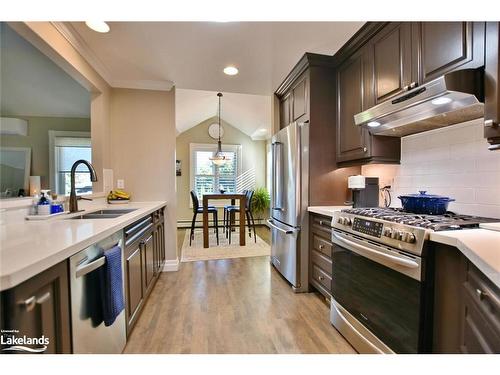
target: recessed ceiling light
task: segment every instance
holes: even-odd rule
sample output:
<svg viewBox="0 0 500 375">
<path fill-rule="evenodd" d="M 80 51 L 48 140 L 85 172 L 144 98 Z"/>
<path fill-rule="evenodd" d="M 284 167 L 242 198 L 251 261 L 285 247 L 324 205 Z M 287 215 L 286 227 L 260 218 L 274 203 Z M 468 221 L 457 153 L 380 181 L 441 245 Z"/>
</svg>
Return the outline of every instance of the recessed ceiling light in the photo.
<svg viewBox="0 0 500 375">
<path fill-rule="evenodd" d="M 102 21 L 86 21 L 85 24 L 91 29 L 97 32 L 102 33 L 106 33 L 110 31 L 110 27 L 109 26 L 106 22 Z"/>
<path fill-rule="evenodd" d="M 435 105 L 441 105 L 450 103 L 453 100 L 447 97 L 439 97 L 437 98 L 432 100 L 431 103 Z"/>
<path fill-rule="evenodd" d="M 375 121 L 370 121 L 372 122 L 368 122 L 367 125 L 370 127 L 377 127 L 381 125 L 379 122 Z"/>
<path fill-rule="evenodd" d="M 224 73 L 228 75 L 234 75 L 238 74 L 238 69 L 236 67 L 232 66 L 228 66 L 223 69 Z"/>
</svg>

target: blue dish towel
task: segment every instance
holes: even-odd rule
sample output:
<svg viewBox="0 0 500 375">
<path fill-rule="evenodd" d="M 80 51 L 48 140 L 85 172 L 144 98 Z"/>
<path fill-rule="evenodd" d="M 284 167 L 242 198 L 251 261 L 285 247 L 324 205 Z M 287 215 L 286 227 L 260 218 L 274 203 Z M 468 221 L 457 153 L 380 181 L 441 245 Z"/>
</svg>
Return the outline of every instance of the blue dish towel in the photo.
<svg viewBox="0 0 500 375">
<path fill-rule="evenodd" d="M 118 245 L 104 252 L 104 256 L 106 261 L 104 267 L 103 265 L 104 273 L 101 279 L 103 284 L 101 288 L 103 314 L 103 318 L 105 326 L 111 326 L 120 313 L 124 308 L 123 284 L 122 273 L 122 262 L 121 249 Z"/>
</svg>

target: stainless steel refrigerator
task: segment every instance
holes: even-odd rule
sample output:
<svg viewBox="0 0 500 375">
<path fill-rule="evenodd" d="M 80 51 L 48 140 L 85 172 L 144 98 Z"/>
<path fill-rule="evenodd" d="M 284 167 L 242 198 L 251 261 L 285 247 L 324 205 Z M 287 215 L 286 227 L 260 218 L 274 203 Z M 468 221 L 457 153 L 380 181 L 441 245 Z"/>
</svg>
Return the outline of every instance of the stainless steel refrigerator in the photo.
<svg viewBox="0 0 500 375">
<path fill-rule="evenodd" d="M 308 288 L 308 218 L 307 211 L 309 195 L 309 124 L 294 122 L 281 130 L 272 137 L 272 167 L 271 216 L 268 222 L 271 229 L 272 246 L 271 253 L 271 263 L 291 284 L 295 292 L 305 292 Z"/>
</svg>

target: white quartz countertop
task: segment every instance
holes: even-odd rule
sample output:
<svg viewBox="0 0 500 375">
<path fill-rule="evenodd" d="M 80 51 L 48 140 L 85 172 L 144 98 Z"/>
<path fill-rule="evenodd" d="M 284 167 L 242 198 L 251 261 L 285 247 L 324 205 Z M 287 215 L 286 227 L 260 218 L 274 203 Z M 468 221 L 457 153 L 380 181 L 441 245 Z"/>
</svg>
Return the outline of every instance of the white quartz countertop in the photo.
<svg viewBox="0 0 500 375">
<path fill-rule="evenodd" d="M 479 228 L 487 229 L 491 230 L 500 231 L 500 222 L 496 222 L 498 223 L 485 223 L 478 225 L 481 227 Z"/>
<path fill-rule="evenodd" d="M 110 235 L 141 218 L 166 205 L 165 201 L 159 202 L 131 202 L 126 205 L 104 205 L 87 210 L 83 214 L 107 208 L 112 209 L 137 209 L 133 211 L 113 219 L 97 219 L 67 220 L 68 217 L 79 216 L 83 212 L 59 216 L 43 221 L 17 221 L 0 224 L 0 292 L 15 286 L 58 263 L 68 258 L 90 245 Z"/>
<path fill-rule="evenodd" d="M 351 206 L 311 206 L 307 208 L 309 212 L 315 213 L 331 217 L 333 217 L 335 211 L 336 212 L 340 211 L 343 209 L 351 208 Z"/>
<path fill-rule="evenodd" d="M 500 289 L 500 232 L 492 230 L 482 229 L 468 229 L 466 230 L 432 232 L 430 235 L 430 240 L 456 247 L 482 272 Z"/>
</svg>

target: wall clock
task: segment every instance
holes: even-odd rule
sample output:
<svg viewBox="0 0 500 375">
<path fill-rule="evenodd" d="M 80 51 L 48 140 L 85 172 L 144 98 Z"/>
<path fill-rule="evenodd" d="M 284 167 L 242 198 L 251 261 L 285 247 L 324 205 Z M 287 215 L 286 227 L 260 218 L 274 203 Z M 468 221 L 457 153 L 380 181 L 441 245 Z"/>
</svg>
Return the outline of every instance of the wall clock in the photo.
<svg viewBox="0 0 500 375">
<path fill-rule="evenodd" d="M 209 125 L 209 127 L 208 132 L 211 138 L 216 139 L 218 139 L 219 137 L 219 125 L 216 123 Z M 224 129 L 222 125 L 220 127 L 220 137 L 221 139 L 223 137 L 224 133 Z"/>
</svg>

